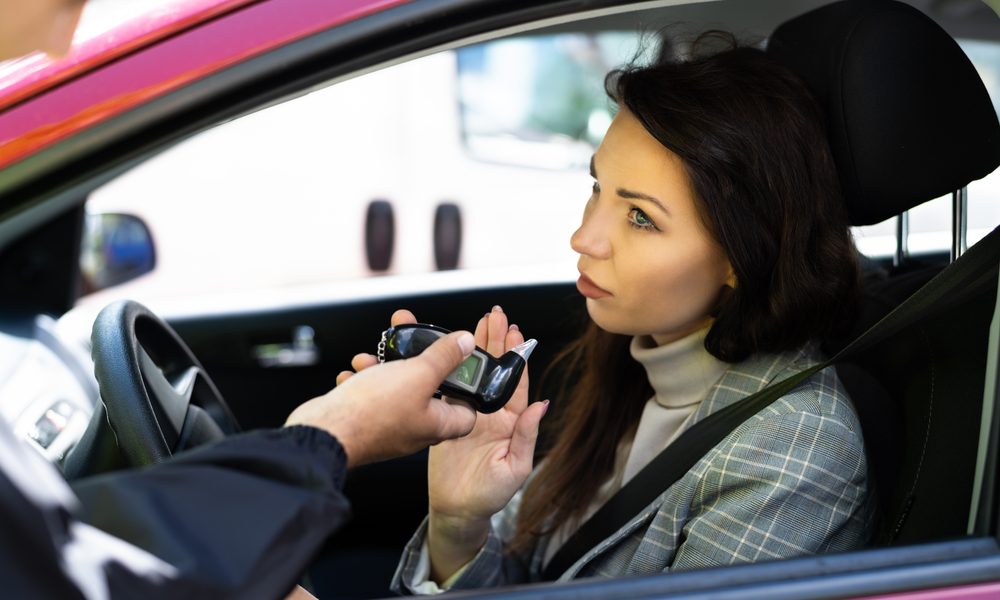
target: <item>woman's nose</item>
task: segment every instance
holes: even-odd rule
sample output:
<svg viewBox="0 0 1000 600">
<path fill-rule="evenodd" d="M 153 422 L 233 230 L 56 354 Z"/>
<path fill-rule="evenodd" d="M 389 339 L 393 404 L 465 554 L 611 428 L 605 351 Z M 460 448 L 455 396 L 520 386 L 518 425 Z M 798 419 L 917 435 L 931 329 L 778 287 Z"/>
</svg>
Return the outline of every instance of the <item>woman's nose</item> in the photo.
<svg viewBox="0 0 1000 600">
<path fill-rule="evenodd" d="M 571 247 L 576 253 L 597 259 L 604 259 L 611 257 L 611 246 L 607 231 L 607 225 L 606 220 L 598 210 L 590 210 L 585 213 L 581 225 L 571 236 Z"/>
</svg>

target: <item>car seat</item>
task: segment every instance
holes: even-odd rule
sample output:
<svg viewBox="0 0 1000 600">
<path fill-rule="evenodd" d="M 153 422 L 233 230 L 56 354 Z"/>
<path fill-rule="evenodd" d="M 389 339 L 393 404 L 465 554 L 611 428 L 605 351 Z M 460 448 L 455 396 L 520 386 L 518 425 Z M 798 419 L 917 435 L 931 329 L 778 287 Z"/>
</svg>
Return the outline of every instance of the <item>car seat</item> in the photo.
<svg viewBox="0 0 1000 600">
<path fill-rule="evenodd" d="M 987 175 L 1000 164 L 1000 124 L 982 80 L 956 42 L 927 16 L 910 6 L 890 0 L 844 0 L 810 11 L 779 26 L 768 41 L 767 52 L 804 78 L 825 110 L 830 141 L 852 225 L 875 224 Z M 838 371 L 855 404 L 861 420 L 881 515 L 874 541 L 881 544 L 919 542 L 962 536 L 968 534 L 979 443 L 989 331 L 996 297 L 996 268 L 990 274 L 952 292 L 948 307 L 929 307 L 916 323 L 847 363 L 838 364 Z M 863 306 L 854 332 L 826 343 L 830 355 L 873 324 L 938 272 L 941 267 L 893 271 L 865 268 Z"/>
</svg>

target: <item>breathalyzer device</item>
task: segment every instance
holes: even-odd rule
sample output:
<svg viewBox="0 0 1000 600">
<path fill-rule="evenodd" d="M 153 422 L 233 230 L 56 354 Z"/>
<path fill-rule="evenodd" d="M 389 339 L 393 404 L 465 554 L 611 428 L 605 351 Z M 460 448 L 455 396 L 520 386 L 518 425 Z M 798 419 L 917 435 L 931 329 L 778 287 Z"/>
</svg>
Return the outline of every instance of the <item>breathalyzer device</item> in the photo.
<svg viewBox="0 0 1000 600">
<path fill-rule="evenodd" d="M 516 389 L 527 360 L 537 344 L 536 339 L 530 339 L 508 351 L 497 359 L 478 347 L 440 385 L 439 392 L 446 396 L 467 401 L 480 413 L 492 413 L 503 407 Z M 447 329 L 428 324 L 405 324 L 391 327 L 383 332 L 377 355 L 380 362 L 416 356 L 438 339 L 450 333 Z"/>
</svg>

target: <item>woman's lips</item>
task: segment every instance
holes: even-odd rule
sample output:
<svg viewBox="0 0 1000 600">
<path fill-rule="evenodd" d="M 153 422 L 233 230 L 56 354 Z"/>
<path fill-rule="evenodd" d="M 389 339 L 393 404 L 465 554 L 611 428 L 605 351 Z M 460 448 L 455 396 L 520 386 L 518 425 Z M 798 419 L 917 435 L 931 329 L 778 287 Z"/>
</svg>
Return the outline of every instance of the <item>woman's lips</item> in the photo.
<svg viewBox="0 0 1000 600">
<path fill-rule="evenodd" d="M 577 287 L 581 294 L 586 297 L 592 299 L 596 299 L 611 296 L 612 294 L 600 287 L 584 274 L 581 273 L 581 275 L 577 282 Z"/>
</svg>

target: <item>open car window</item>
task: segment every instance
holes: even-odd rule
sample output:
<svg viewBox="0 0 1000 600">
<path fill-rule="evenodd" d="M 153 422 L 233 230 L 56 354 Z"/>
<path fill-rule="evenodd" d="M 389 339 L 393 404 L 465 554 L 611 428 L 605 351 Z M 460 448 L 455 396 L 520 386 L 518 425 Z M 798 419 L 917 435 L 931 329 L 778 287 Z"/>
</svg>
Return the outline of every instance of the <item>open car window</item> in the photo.
<svg viewBox="0 0 1000 600">
<path fill-rule="evenodd" d="M 643 37 L 639 32 L 605 31 L 520 36 L 481 43 L 423 57 L 362 76 L 262 110 L 192 137 L 91 193 L 87 207 L 93 221 L 101 215 L 123 213 L 138 216 L 150 227 L 157 263 L 150 274 L 110 290 L 82 297 L 83 303 L 100 303 L 120 295 L 153 300 L 203 294 L 250 291 L 390 277 L 401 292 L 424 285 L 414 276 L 443 271 L 465 270 L 474 281 L 565 280 L 575 278 L 575 256 L 568 244 L 589 193 L 588 161 L 611 121 L 613 106 L 603 91 L 604 74 L 636 57 Z M 90 249 L 98 245 L 91 236 L 83 242 Z"/>
<path fill-rule="evenodd" d="M 194 136 L 91 193 L 87 212 L 135 214 L 149 225 L 156 256 L 154 271 L 138 280 L 82 300 L 95 303 L 126 295 L 149 299 L 266 289 L 453 270 L 500 270 L 477 279 L 506 281 L 531 271 L 529 278 L 572 278 L 575 258 L 567 243 L 588 192 L 587 165 L 615 110 L 602 89 L 606 71 L 635 59 L 649 60 L 657 48 L 650 33 L 615 30 L 518 36 L 481 43 L 420 58 L 359 77 L 262 110 Z M 951 244 L 952 201 L 949 195 L 909 211 L 908 251 L 915 255 L 948 251 Z M 968 244 L 974 243 L 1000 222 L 1000 174 L 995 173 L 968 186 Z M 996 102 L 1000 96 L 1000 43 L 961 40 Z M 859 250 L 874 258 L 890 258 L 896 251 L 896 219 L 854 230 Z M 497 240 L 513 235 L 532 242 L 498 248 Z M 93 252 L 84 253 L 84 270 L 93 269 Z M 91 236 L 83 242 L 92 248 L 100 244 Z"/>
</svg>

